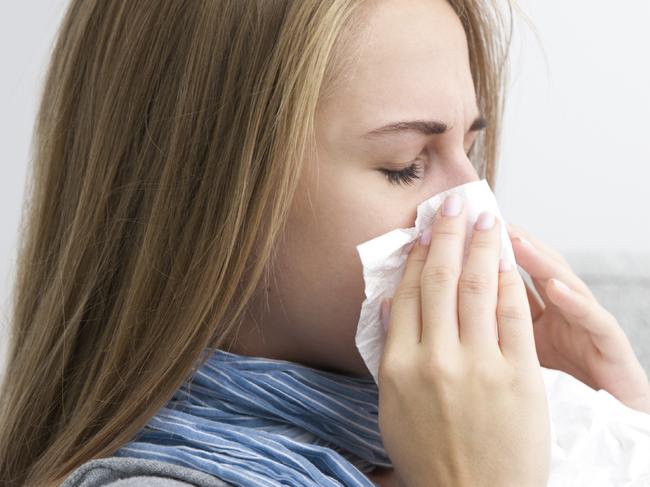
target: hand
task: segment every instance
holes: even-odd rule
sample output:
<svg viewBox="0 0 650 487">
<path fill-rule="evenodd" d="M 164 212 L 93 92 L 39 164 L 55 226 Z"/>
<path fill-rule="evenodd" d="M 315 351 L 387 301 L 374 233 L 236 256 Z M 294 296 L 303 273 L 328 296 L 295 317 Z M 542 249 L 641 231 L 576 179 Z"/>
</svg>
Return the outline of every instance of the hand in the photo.
<svg viewBox="0 0 650 487">
<path fill-rule="evenodd" d="M 571 269 L 564 257 L 516 225 L 508 224 L 508 231 L 511 238 L 517 263 L 530 275 L 542 302 L 526 287 L 532 315 L 537 353 L 542 366 L 564 371 L 596 390 L 604 389 L 626 405 L 637 410 L 650 413 L 650 386 L 647 375 L 637 358 L 627 337 L 614 316 L 600 305 L 588 287 Z M 558 280 L 569 288 L 556 287 L 553 282 Z"/>
<path fill-rule="evenodd" d="M 462 263 L 467 218 L 463 208 L 459 216 L 444 216 L 439 211 L 434 221 L 429 245 L 418 242 L 410 249 L 404 274 L 392 301 L 390 314 L 383 305 L 387 335 L 378 371 L 379 393 L 379 425 L 384 445 L 399 477 L 409 487 L 444 485 L 547 486 L 550 461 L 550 431 L 548 405 L 540 366 L 534 346 L 531 316 L 523 280 L 516 267 L 499 273 L 500 232 L 498 219 L 488 230 L 474 227 L 466 262 Z"/>
</svg>

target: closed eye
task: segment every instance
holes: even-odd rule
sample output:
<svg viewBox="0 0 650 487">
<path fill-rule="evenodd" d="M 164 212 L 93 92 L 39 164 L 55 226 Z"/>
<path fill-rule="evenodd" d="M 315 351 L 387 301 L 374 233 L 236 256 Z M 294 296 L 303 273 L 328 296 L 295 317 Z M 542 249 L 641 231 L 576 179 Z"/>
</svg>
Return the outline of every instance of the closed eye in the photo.
<svg viewBox="0 0 650 487">
<path fill-rule="evenodd" d="M 398 171 L 382 169 L 380 170 L 386 175 L 387 179 L 391 184 L 398 185 L 408 185 L 413 183 L 417 179 L 422 177 L 419 173 L 421 170 L 421 164 L 418 162 L 414 162 L 405 168 Z"/>
<path fill-rule="evenodd" d="M 389 182 L 394 185 L 404 185 L 404 186 L 413 184 L 416 180 L 422 178 L 421 172 L 423 171 L 422 164 L 419 158 L 407 163 L 409 165 L 402 169 L 398 170 L 379 169 L 386 177 Z M 474 144 L 472 145 L 466 154 L 468 158 L 470 157 Z"/>
</svg>

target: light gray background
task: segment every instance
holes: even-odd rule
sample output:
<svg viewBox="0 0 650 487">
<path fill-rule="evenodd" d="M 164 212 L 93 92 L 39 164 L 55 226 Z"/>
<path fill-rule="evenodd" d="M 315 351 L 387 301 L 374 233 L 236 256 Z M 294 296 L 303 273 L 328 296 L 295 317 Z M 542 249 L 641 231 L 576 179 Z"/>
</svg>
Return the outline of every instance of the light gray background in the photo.
<svg viewBox="0 0 650 487">
<path fill-rule="evenodd" d="M 650 148 L 647 143 L 650 131 L 650 2 L 643 0 L 548 0 L 544 1 L 522 0 L 520 6 L 533 23 L 533 31 L 517 13 L 501 158 L 496 190 L 504 219 L 522 226 L 566 256 L 594 287 L 604 305 L 620 319 L 646 365 L 650 363 L 647 322 L 650 273 L 647 257 L 650 247 L 650 188 Z M 0 1 L 0 140 L 4 154 L 0 168 L 0 216 L 3 230 L 0 234 L 0 324 L 7 324 L 7 301 L 13 276 L 14 255 L 33 123 L 47 56 L 67 2 L 59 0 Z M 0 359 L 6 341 L 0 333 Z M 631 281 L 621 284 L 626 275 Z"/>
</svg>

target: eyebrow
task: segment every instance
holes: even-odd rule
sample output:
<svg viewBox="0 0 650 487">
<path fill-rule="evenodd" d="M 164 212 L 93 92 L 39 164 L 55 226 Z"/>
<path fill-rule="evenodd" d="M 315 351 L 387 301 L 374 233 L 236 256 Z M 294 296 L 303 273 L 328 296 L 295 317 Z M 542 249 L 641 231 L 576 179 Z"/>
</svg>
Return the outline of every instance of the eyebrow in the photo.
<svg viewBox="0 0 650 487">
<path fill-rule="evenodd" d="M 373 138 L 389 134 L 396 134 L 408 132 L 414 132 L 425 135 L 443 134 L 448 131 L 450 127 L 445 123 L 435 120 L 415 120 L 413 121 L 402 121 L 389 124 L 373 130 L 363 135 L 362 138 Z M 486 121 L 483 115 L 479 115 L 475 119 L 469 129 L 469 132 L 482 130 L 487 127 Z"/>
</svg>

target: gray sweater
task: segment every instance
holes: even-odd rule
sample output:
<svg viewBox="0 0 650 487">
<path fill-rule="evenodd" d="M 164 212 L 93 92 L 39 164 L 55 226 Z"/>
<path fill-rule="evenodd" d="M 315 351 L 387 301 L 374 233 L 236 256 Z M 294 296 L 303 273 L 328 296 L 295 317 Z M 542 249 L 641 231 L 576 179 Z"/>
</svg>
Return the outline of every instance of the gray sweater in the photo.
<svg viewBox="0 0 650 487">
<path fill-rule="evenodd" d="M 59 487 L 195 487 L 233 487 L 234 484 L 228 483 L 210 474 L 195 469 L 155 460 L 121 457 L 108 457 L 91 460 L 81 465 L 70 474 Z"/>
</svg>

